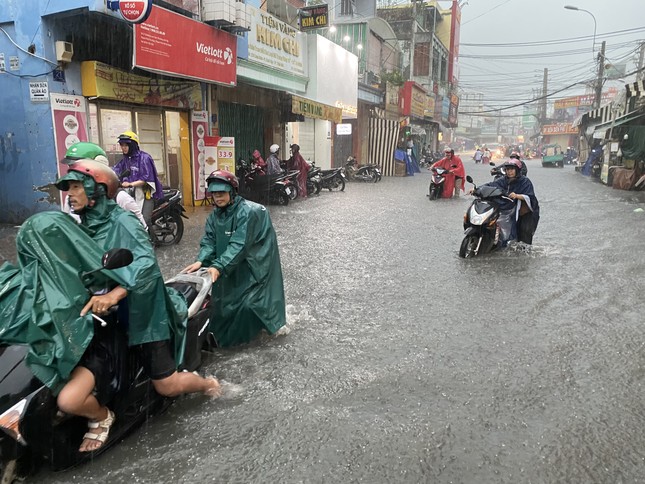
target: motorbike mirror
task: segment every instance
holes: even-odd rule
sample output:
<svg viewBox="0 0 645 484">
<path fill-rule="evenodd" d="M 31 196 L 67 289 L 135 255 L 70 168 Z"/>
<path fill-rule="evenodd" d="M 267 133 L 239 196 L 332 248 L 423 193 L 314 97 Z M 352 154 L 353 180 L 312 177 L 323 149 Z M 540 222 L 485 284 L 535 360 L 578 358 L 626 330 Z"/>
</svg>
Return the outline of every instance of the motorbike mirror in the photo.
<svg viewBox="0 0 645 484">
<path fill-rule="evenodd" d="M 133 261 L 133 255 L 131 251 L 127 249 L 121 248 L 115 248 L 109 250 L 105 252 L 102 258 L 102 265 L 104 269 L 115 269 L 127 266 Z"/>
<path fill-rule="evenodd" d="M 471 176 L 469 175 L 467 175 L 466 179 L 469 183 L 473 183 L 473 180 Z"/>
<path fill-rule="evenodd" d="M 489 164 L 491 166 L 496 166 L 494 162 L 491 161 Z"/>
</svg>

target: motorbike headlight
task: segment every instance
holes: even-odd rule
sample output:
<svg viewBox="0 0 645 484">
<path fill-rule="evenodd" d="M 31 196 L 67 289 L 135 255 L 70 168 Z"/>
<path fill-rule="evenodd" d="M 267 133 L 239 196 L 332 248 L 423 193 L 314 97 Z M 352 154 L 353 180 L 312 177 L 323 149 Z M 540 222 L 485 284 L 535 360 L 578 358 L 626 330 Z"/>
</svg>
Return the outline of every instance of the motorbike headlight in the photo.
<svg viewBox="0 0 645 484">
<path fill-rule="evenodd" d="M 0 426 L 4 429 L 18 441 L 22 444 L 26 444 L 26 443 L 21 434 L 19 427 L 20 421 L 27 403 L 27 399 L 22 399 L 22 400 L 10 408 L 0 415 Z"/>
<path fill-rule="evenodd" d="M 474 207 L 472 207 L 469 214 L 471 224 L 476 225 L 483 225 L 485 222 L 489 217 L 492 212 L 492 210 L 487 211 L 481 214 L 477 213 Z"/>
</svg>

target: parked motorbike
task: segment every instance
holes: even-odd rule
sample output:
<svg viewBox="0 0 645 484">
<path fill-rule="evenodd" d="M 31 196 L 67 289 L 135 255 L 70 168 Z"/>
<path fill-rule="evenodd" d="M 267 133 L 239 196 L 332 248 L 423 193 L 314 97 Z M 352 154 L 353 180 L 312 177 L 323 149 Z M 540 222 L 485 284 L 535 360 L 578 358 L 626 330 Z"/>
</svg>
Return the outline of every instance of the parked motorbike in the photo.
<svg viewBox="0 0 645 484">
<path fill-rule="evenodd" d="M 479 187 L 475 186 L 473 194 L 477 198 L 471 203 L 464 216 L 464 236 L 459 251 L 459 256 L 463 258 L 470 258 L 482 254 L 488 253 L 507 242 L 510 238 L 510 234 L 515 213 L 515 209 L 502 211 L 499 206 L 505 201 L 509 200 L 515 203 L 510 197 L 499 188 L 484 185 Z M 466 176 L 467 181 L 474 185 L 472 177 Z"/>
<path fill-rule="evenodd" d="M 439 167 L 431 168 L 432 174 L 430 183 L 428 196 L 430 200 L 435 200 L 440 198 L 443 191 L 444 184 L 447 174 L 451 172 L 446 169 Z"/>
<path fill-rule="evenodd" d="M 106 443 L 98 451 L 82 453 L 77 450 L 87 429 L 87 419 L 64 414 L 58 410 L 56 398 L 48 387 L 44 386 L 33 374 L 25 361 L 29 348 L 24 345 L 0 345 L 0 470 L 1 482 L 8 483 L 34 472 L 43 465 L 47 465 L 53 470 L 63 470 L 89 460 L 108 449 L 149 418 L 167 408 L 173 401 L 156 393 L 150 379 L 146 377 L 137 351 L 129 347 L 123 324 L 118 323 L 119 311 L 113 310 L 106 316 L 93 316 L 95 323 L 95 334 L 101 334 L 101 339 L 123 364 L 111 385 L 118 389 L 115 397 L 107 405 L 117 416 Z M 211 278 L 206 269 L 192 274 L 180 274 L 166 283 L 183 293 L 189 305 L 187 334 L 184 363 L 180 370 L 195 371 L 201 364 L 201 350 L 209 347 L 212 335 L 208 332 Z M 109 270 L 123 267 L 132 262 L 132 253 L 125 249 L 113 249 L 104 254 L 102 267 Z M 98 269 L 79 275 L 88 289 L 93 281 L 92 276 Z"/>
<path fill-rule="evenodd" d="M 319 194 L 322 188 L 322 184 L 321 169 L 316 167 L 312 165 L 312 166 L 308 173 L 307 184 L 307 192 L 308 196 L 315 194 Z"/>
<path fill-rule="evenodd" d="M 256 170 L 251 169 L 249 164 L 242 158 L 239 158 L 236 167 L 237 175 L 240 180 L 240 194 L 246 198 L 257 201 L 261 203 L 274 203 L 280 205 L 288 205 L 293 193 L 297 198 L 297 186 L 291 179 L 285 175 L 264 175 Z"/>
<path fill-rule="evenodd" d="M 376 183 L 382 179 L 381 171 L 378 165 L 372 164 L 360 166 L 357 160 L 354 156 L 349 156 L 344 167 L 345 173 L 348 181 L 358 181 Z"/>
<path fill-rule="evenodd" d="M 185 214 L 185 209 L 182 204 L 182 195 L 180 190 L 164 187 L 162 199 L 155 199 L 155 207 L 152 213 L 150 226 L 148 228 L 152 241 L 155 246 L 167 246 L 179 243 L 183 237 L 184 229 L 184 225 L 183 218 L 189 219 Z"/>
<path fill-rule="evenodd" d="M 346 176 L 342 168 L 336 168 L 328 170 L 320 170 L 319 174 L 321 178 L 321 188 L 324 188 L 330 191 L 344 191 L 345 187 L 345 182 Z M 315 167 L 315 162 L 312 162 L 312 167 Z"/>
</svg>

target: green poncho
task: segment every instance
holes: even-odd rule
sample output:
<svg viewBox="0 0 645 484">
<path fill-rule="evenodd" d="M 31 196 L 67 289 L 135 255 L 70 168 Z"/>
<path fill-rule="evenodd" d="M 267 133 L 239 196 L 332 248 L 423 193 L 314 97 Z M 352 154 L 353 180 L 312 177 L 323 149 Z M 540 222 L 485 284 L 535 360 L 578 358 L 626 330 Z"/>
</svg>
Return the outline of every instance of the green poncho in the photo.
<svg viewBox="0 0 645 484">
<path fill-rule="evenodd" d="M 128 291 L 129 331 L 129 345 L 168 339 L 174 335 L 177 363 L 181 360 L 186 317 L 186 303 L 180 295 L 166 290 L 148 236 L 134 215 L 123 210 L 110 200 L 101 197 L 94 207 L 82 215 L 83 225 L 77 225 L 69 215 L 57 212 L 45 212 L 32 216 L 23 224 L 16 238 L 19 270 L 7 263 L 0 268 L 0 343 L 30 345 L 27 362 L 35 376 L 57 394 L 93 338 L 92 316 L 79 317 L 80 311 L 91 297 L 78 276 L 82 272 L 100 268 L 102 255 L 107 249 L 119 247 L 131 250 L 135 259 L 129 266 L 111 271 L 101 271 L 96 279 L 99 284 L 120 285 Z"/>
<path fill-rule="evenodd" d="M 250 342 L 262 328 L 273 334 L 286 323 L 283 281 L 276 235 L 266 208 L 237 196 L 232 204 L 224 209 L 216 208 L 208 217 L 197 260 L 202 262 L 204 267 L 216 267 L 222 275 L 213 286 L 210 329 L 214 334 L 219 346 L 224 347 Z"/>
</svg>

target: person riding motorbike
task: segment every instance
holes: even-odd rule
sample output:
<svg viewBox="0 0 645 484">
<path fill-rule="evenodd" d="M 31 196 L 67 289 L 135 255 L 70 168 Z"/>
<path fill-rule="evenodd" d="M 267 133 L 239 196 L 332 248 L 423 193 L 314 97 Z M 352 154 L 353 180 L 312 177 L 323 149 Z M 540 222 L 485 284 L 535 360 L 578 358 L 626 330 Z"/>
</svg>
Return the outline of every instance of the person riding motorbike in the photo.
<svg viewBox="0 0 645 484">
<path fill-rule="evenodd" d="M 269 176 L 282 174 L 283 171 L 280 165 L 280 160 L 278 156 L 280 148 L 278 144 L 272 144 L 270 147 L 270 154 L 267 160 L 268 170 L 267 168 L 267 173 Z"/>
<path fill-rule="evenodd" d="M 443 168 L 449 171 L 446 175 L 445 181 L 443 185 L 442 198 L 460 197 L 460 190 L 464 190 L 466 176 L 464 167 L 460 157 L 456 156 L 453 149 L 446 147 L 444 150 L 444 158 L 434 163 L 430 168 Z"/>
<path fill-rule="evenodd" d="M 89 142 L 79 142 L 70 146 L 66 153 L 65 158 L 60 162 L 64 164 L 70 165 L 81 159 L 93 159 L 107 166 L 108 164 L 107 154 L 99 145 Z M 133 213 L 139 220 L 147 231 L 147 225 L 144 219 L 139 206 L 134 199 L 124 189 L 118 189 L 115 200 L 118 205 L 125 210 Z M 72 211 L 69 205 L 69 194 L 64 199 L 62 210 L 66 213 L 70 214 L 77 222 L 80 222 L 80 217 Z"/>
<path fill-rule="evenodd" d="M 106 292 L 93 295 L 80 311 L 80 315 L 84 316 L 91 312 L 97 315 L 105 315 L 127 297 L 127 305 L 123 306 L 123 319 L 127 321 L 129 346 L 136 346 L 142 356 L 144 367 L 156 391 L 162 395 L 171 396 L 199 391 L 216 395 L 219 391 L 219 382 L 213 378 L 206 379 L 192 373 L 176 371 L 181 358 L 187 314 L 186 303 L 181 296 L 166 288 L 147 234 L 143 228 L 130 213 L 126 212 L 113 201 L 119 186 L 119 180 L 111 169 L 95 160 L 81 159 L 70 165 L 68 173 L 57 180 L 55 186 L 60 190 L 69 192 L 71 209 L 81 217 L 81 223 L 90 240 L 85 243 L 100 252 L 115 247 L 128 248 L 133 254 L 134 262 L 118 271 L 121 276 L 117 284 Z M 80 451 L 93 451 L 105 443 L 115 416 L 108 409 L 106 417 L 100 417 L 99 412 L 105 415 L 105 408 L 97 407 L 98 401 L 93 392 L 101 376 L 89 368 L 79 367 L 73 370 L 70 379 L 58 396 L 58 404 L 62 411 L 90 418 Z M 100 359 L 93 365 L 98 369 L 106 365 Z"/>
<path fill-rule="evenodd" d="M 124 157 L 113 167 L 116 174 L 129 173 L 122 180 L 121 185 L 125 188 L 134 188 L 134 198 L 140 208 L 147 226 L 151 225 L 151 218 L 154 207 L 154 199 L 163 199 L 163 187 L 159 178 L 153 157 L 139 148 L 139 136 L 132 131 L 125 131 L 117 138 Z"/>
<path fill-rule="evenodd" d="M 518 151 L 513 151 L 508 158 L 518 160 L 521 164 L 520 174 L 524 176 L 527 176 L 528 170 L 526 163 L 522 160 L 520 155 Z"/>
<path fill-rule="evenodd" d="M 509 196 L 515 202 L 505 201 L 500 205 L 500 212 L 510 213 L 511 228 L 509 240 L 518 240 L 527 244 L 532 244 L 533 236 L 537 228 L 540 216 L 539 203 L 534 191 L 533 185 L 529 178 L 521 174 L 522 165 L 521 161 L 515 158 L 511 158 L 502 164 L 505 175 L 484 185 L 498 187 Z"/>
<path fill-rule="evenodd" d="M 249 342 L 263 329 L 272 335 L 286 323 L 284 288 L 277 239 L 268 211 L 262 205 L 246 200 L 238 194 L 239 183 L 234 174 L 218 169 L 207 177 L 208 191 L 214 194 L 215 208 L 208 218 L 196 262 L 185 268 L 185 272 L 192 272 L 206 266 L 213 279 L 212 299 L 210 329 L 221 348 Z"/>
</svg>

